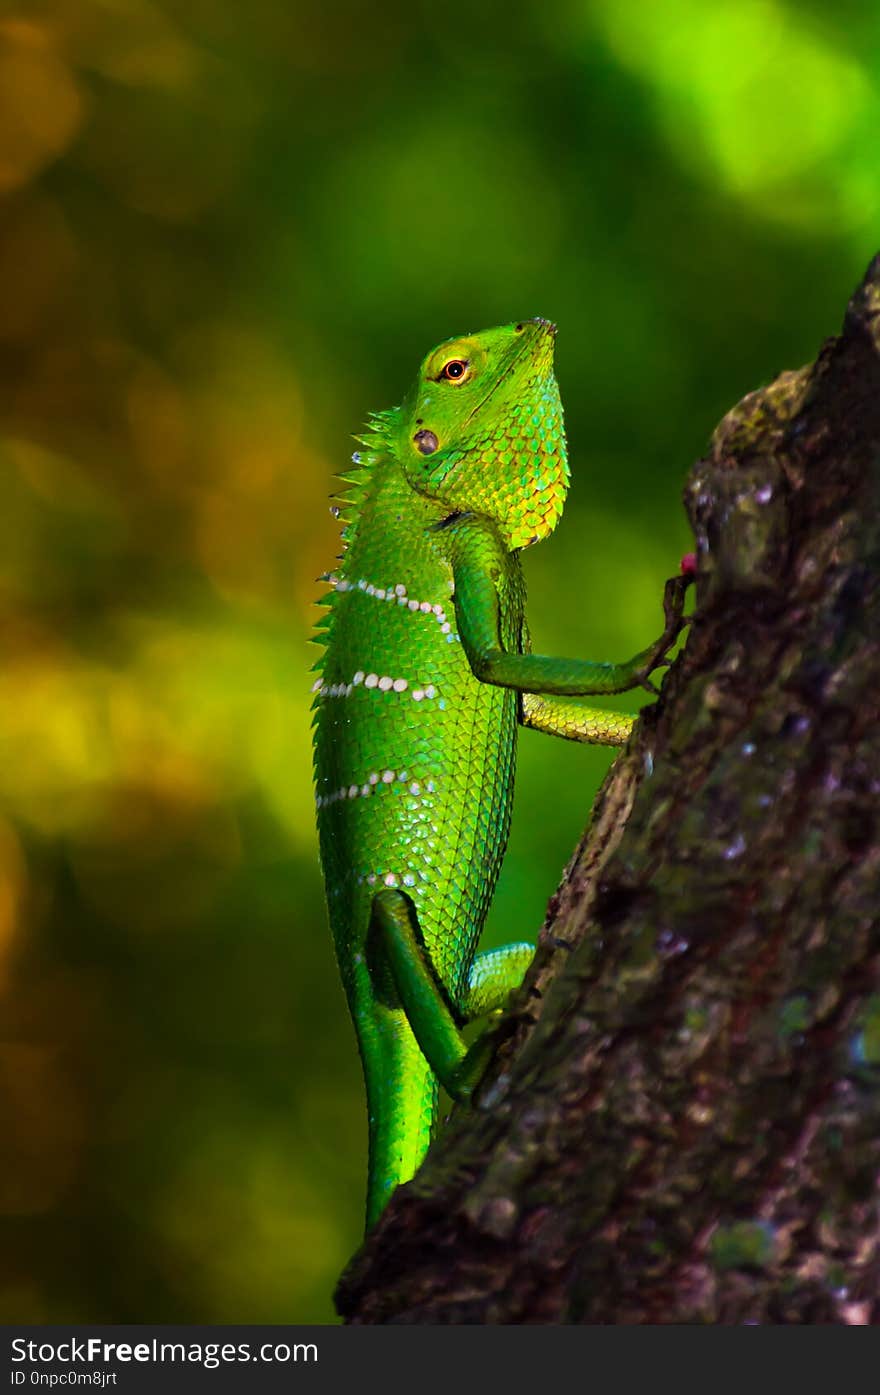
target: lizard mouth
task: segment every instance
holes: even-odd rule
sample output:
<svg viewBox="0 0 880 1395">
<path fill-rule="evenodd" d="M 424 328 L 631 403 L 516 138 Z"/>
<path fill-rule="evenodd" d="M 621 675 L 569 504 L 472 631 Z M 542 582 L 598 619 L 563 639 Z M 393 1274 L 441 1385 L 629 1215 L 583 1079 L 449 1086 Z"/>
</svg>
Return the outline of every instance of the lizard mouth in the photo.
<svg viewBox="0 0 880 1395">
<path fill-rule="evenodd" d="M 549 363 L 552 363 L 554 342 L 557 330 L 555 323 L 539 317 L 523 322 L 523 326 L 535 327 L 539 332 L 539 337 L 532 335 L 526 335 L 507 367 L 484 396 L 471 410 L 465 420 L 466 426 L 491 398 L 505 383 L 518 368 L 525 357 L 534 353 L 536 346 L 546 336 L 549 340 Z M 536 360 L 540 361 L 544 354 L 535 354 Z"/>
</svg>

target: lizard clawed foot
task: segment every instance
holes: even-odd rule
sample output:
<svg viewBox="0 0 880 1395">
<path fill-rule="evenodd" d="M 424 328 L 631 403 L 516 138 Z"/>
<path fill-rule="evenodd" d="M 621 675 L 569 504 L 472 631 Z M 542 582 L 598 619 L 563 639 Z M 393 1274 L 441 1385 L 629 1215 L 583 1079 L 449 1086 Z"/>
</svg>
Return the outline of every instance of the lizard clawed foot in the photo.
<svg viewBox="0 0 880 1395">
<path fill-rule="evenodd" d="M 673 663 L 668 652 L 687 623 L 683 610 L 687 589 L 694 579 L 692 573 L 684 573 L 670 578 L 666 581 L 663 600 L 665 627 L 662 635 L 649 652 L 648 660 L 639 671 L 638 682 L 645 689 L 655 695 L 659 695 L 659 689 L 650 679 L 649 675 L 657 669 L 668 667 Z"/>
<path fill-rule="evenodd" d="M 469 1104 L 473 1093 L 487 1069 L 493 1057 L 495 1048 L 495 1038 L 490 1026 L 473 1043 L 454 1071 L 453 1076 L 443 1082 L 448 1093 L 457 1103 Z"/>
</svg>

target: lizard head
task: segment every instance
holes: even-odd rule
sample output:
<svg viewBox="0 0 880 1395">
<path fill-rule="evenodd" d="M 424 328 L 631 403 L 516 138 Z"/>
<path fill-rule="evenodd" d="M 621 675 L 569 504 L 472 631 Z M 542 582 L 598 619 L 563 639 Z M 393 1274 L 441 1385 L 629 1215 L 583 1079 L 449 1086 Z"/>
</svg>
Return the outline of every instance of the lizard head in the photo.
<svg viewBox="0 0 880 1395">
<path fill-rule="evenodd" d="M 555 326 L 543 319 L 534 319 L 448 340 L 426 355 L 414 386 L 399 411 L 396 454 L 412 487 L 455 512 L 473 512 L 493 519 L 510 550 L 523 548 L 550 534 L 562 512 L 569 479 L 561 402 L 553 370 Z"/>
</svg>

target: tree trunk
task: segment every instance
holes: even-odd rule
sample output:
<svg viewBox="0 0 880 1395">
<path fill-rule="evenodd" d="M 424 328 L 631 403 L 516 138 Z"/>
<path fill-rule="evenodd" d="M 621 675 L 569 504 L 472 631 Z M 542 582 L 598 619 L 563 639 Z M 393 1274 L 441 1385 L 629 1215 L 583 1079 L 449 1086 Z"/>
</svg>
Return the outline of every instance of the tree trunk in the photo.
<svg viewBox="0 0 880 1395">
<path fill-rule="evenodd" d="M 880 580 L 880 255 L 848 307 L 842 335 L 826 343 L 816 362 L 746 397 L 718 426 L 708 455 L 693 468 L 684 498 L 697 539 L 696 605 L 686 645 L 599 793 L 589 829 L 553 902 L 528 979 L 498 1031 L 498 1054 L 471 1110 L 458 1110 L 414 1181 L 400 1191 L 339 1285 L 339 1312 L 360 1323 L 880 1323 Z"/>
</svg>

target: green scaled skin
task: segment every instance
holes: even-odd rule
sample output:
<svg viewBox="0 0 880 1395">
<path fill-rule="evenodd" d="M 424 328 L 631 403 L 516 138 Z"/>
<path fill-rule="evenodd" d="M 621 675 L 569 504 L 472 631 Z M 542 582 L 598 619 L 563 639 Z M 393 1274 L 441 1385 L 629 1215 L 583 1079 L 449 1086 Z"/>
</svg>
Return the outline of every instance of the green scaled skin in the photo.
<svg viewBox="0 0 880 1395">
<path fill-rule="evenodd" d="M 460 1031 L 464 1023 L 499 1008 L 522 977 L 534 948 L 523 943 L 477 956 L 476 950 L 506 846 L 511 812 L 518 723 L 572 739 L 619 746 L 628 738 L 633 718 L 589 709 L 577 697 L 635 688 L 663 659 L 682 622 L 667 611 L 667 628 L 658 643 L 620 665 L 551 658 L 530 653 L 519 550 L 550 534 L 564 508 L 568 471 L 561 402 L 553 370 L 555 326 L 539 318 L 448 341 L 428 355 L 403 405 L 372 419 L 346 501 L 345 549 L 317 636 L 326 645 L 315 686 L 315 773 L 320 849 L 336 951 L 363 1062 L 369 1109 L 368 1228 L 377 1218 L 396 1186 L 412 1177 L 428 1146 L 437 1113 L 438 1080 L 455 1099 L 466 1099 L 486 1065 L 486 1037 L 467 1050 Z"/>
</svg>

